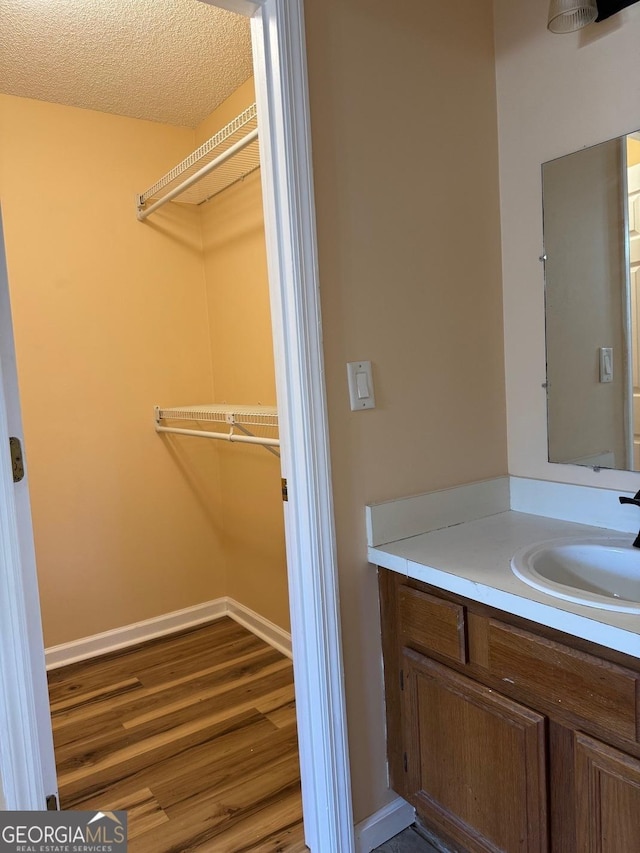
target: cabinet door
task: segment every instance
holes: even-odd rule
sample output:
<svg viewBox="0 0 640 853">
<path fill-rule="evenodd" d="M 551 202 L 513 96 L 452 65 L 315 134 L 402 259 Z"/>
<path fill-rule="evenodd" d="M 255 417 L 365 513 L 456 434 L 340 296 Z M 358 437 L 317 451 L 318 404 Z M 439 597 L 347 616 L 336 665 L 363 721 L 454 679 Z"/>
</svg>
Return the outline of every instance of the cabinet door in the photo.
<svg viewBox="0 0 640 853">
<path fill-rule="evenodd" d="M 640 761 L 578 732 L 575 737 L 577 848 L 581 853 L 629 853 L 640 850 Z"/>
<path fill-rule="evenodd" d="M 426 821 L 436 832 L 441 831 L 470 853 L 503 851 L 507 853 L 544 853 L 548 850 L 545 725 L 544 717 L 445 667 L 406 648 L 403 653 L 405 763 L 409 798 Z"/>
</svg>

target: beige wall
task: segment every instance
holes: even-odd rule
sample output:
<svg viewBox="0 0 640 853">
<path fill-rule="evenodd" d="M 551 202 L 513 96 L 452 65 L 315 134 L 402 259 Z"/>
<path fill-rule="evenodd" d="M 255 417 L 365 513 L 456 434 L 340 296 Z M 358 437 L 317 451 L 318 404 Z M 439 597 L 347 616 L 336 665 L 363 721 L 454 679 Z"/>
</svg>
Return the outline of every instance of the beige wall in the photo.
<svg viewBox="0 0 640 853">
<path fill-rule="evenodd" d="M 53 645 L 225 595 L 217 457 L 204 442 L 165 442 L 153 431 L 153 407 L 211 399 L 211 377 L 199 214 L 167 206 L 147 225 L 135 220 L 134 196 L 192 148 L 193 131 L 18 98 L 1 97 L 0 178 L 8 262 L 46 644 Z"/>
<path fill-rule="evenodd" d="M 355 814 L 359 821 L 385 802 L 384 731 L 375 573 L 365 560 L 363 506 L 367 502 L 505 473 L 505 448 L 492 17 L 490 0 L 454 0 L 442 5 L 414 0 L 306 0 L 306 14 L 321 283 Z M 26 133 L 3 141 L 2 187 L 20 366 L 42 376 L 82 374 L 80 402 L 76 383 L 41 383 L 23 392 L 36 520 L 43 517 L 43 495 L 56 495 L 46 535 L 59 545 L 41 561 L 41 582 L 54 603 L 47 618 L 50 643 L 66 637 L 63 625 L 53 625 L 64 577 L 77 599 L 89 580 L 102 611 L 85 634 L 110 626 L 110 605 L 139 595 L 148 615 L 189 602 L 189 591 L 166 587 L 169 563 L 196 567 L 193 588 L 211 598 L 207 556 L 219 553 L 216 525 L 189 486 L 147 426 L 150 406 L 161 398 L 209 393 L 202 369 L 209 348 L 202 291 L 195 296 L 192 223 L 170 211 L 143 232 L 128 211 L 133 193 L 165 168 L 166 145 L 178 157 L 185 149 L 184 131 L 150 125 L 130 139 L 127 120 L 86 115 L 102 134 L 82 124 L 52 141 L 53 107 L 2 100 L 3 107 Z M 550 465 L 546 462 L 544 359 L 540 163 L 640 126 L 638 98 L 640 14 L 638 6 L 580 34 L 557 36 L 545 32 L 547 0 L 495 0 L 510 470 L 517 474 L 634 490 L 635 476 Z M 83 164 L 100 151 L 85 180 L 52 191 L 40 180 L 26 193 L 29 178 L 14 166 L 26 157 L 32 170 L 45 138 L 55 164 L 70 153 Z M 344 362 L 363 358 L 374 361 L 378 408 L 372 412 L 349 412 Z M 88 482 L 101 484 L 88 506 L 70 491 L 63 472 L 68 461 L 95 459 L 95 450 L 103 461 L 82 469 Z M 88 287 L 96 288 L 98 311 L 109 319 L 109 333 L 98 334 L 73 322 L 74 307 L 88 298 Z M 142 575 L 108 573 L 125 545 L 134 542 Z M 160 323 L 165 336 L 147 331 L 145 317 L 160 293 L 167 310 Z M 87 355 L 97 348 L 115 360 L 106 377 L 88 368 Z M 133 371 L 119 360 L 124 329 L 137 336 Z M 141 486 L 137 465 L 145 469 L 144 492 L 153 495 L 153 512 L 141 518 L 135 500 Z M 193 339 L 193 353 L 172 350 L 177 318 Z M 111 241 L 99 264 L 84 258 L 88 246 L 106 233 Z M 186 527 L 195 554 L 178 553 L 172 540 L 175 527 Z M 56 508 L 72 505 L 77 522 L 70 531 Z M 176 254 L 186 266 L 178 291 L 172 274 Z M 75 426 L 88 423 L 96 429 L 78 446 Z M 182 237 L 167 239 L 168 216 L 178 219 Z M 142 553 L 144 532 L 153 527 L 154 552 Z M 97 518 L 105 521 L 101 537 L 86 536 Z M 53 325 L 62 332 L 46 347 L 41 342 Z M 27 312 L 34 312 L 33 332 L 19 327 Z M 104 223 L 97 201 L 119 215 Z M 99 426 L 106 407 L 116 410 L 106 427 Z M 42 237 L 42 250 L 33 252 L 35 233 Z M 79 361 L 62 352 L 68 340 Z M 124 422 L 135 409 L 137 430 Z M 124 149 L 132 155 L 130 168 L 122 164 Z M 120 391 L 130 405 L 119 412 Z M 125 258 L 112 258 L 116 242 Z"/>
<path fill-rule="evenodd" d="M 347 700 L 355 818 L 360 821 L 388 801 L 376 573 L 366 560 L 364 504 L 506 473 L 494 61 L 491 1 L 457 0 L 438 4 L 412 0 L 307 0 L 305 5 L 324 344 L 337 535 Z M 345 363 L 360 359 L 373 360 L 377 409 L 353 413 L 349 410 Z"/>
<path fill-rule="evenodd" d="M 425 4 L 420 0 L 306 0 L 306 16 L 325 357 L 331 443 L 355 818 L 361 821 L 389 800 L 385 763 L 385 738 L 376 577 L 366 560 L 364 505 L 369 502 L 499 475 L 506 471 L 497 156 L 491 0 L 453 0 L 446 4 Z M 365 358 L 373 360 L 378 404 L 375 411 L 351 413 L 348 406 L 345 362 Z M 155 505 L 167 510 L 175 491 L 186 493 L 182 521 L 194 523 L 202 509 L 189 510 L 183 473 L 169 472 L 155 443 L 153 460 L 172 485 L 154 490 Z M 185 364 L 163 352 L 165 368 L 176 364 L 196 382 L 208 342 L 195 320 L 206 316 L 202 301 L 193 300 L 196 357 Z M 147 255 L 119 299 L 135 301 L 137 324 L 151 303 Z M 140 167 L 133 167 L 125 197 L 108 182 L 104 194 L 117 196 L 124 209 L 108 232 L 116 240 L 127 227 L 128 199 L 145 184 Z M 162 217 L 145 232 L 155 250 L 189 253 Z M 141 420 L 159 397 L 187 394 L 184 381 L 163 389 L 159 380 L 140 408 Z M 167 166 L 156 163 L 156 147 L 139 142 L 137 150 L 151 180 Z M 161 287 L 179 314 L 184 309 L 185 289 Z M 205 517 L 202 538 L 217 550 L 219 542 Z M 165 539 L 170 518 L 153 524 Z M 138 448 L 157 438 L 146 431 L 136 442 Z M 109 157 L 121 156 L 109 131 Z M 29 221 L 25 210 L 15 228 L 21 234 Z M 66 256 L 73 260 L 75 249 L 63 234 Z M 119 521 L 119 490 L 110 517 Z M 115 581 L 126 588 L 133 583 L 127 575 Z M 263 451 L 263 466 L 272 462 Z"/>
<path fill-rule="evenodd" d="M 637 487 L 637 474 L 609 471 L 595 472 L 582 468 L 547 463 L 545 394 L 541 386 L 545 380 L 543 268 L 538 259 L 542 249 L 541 163 L 640 127 L 640 102 L 637 96 L 637 82 L 640 77 L 640 54 L 637 49 L 640 32 L 640 5 L 629 8 L 606 22 L 569 35 L 552 35 L 545 30 L 548 0 L 495 0 L 502 227 L 509 463 L 511 474 L 634 491 Z"/>
<path fill-rule="evenodd" d="M 256 172 L 201 206 L 204 256 L 213 381 L 217 400 L 272 405 L 276 403 L 273 354 L 260 173 Z M 287 576 L 279 459 L 263 449 L 239 444 L 218 443 L 217 449 L 220 465 L 225 554 L 228 562 L 227 594 L 289 631 Z M 248 80 L 196 130 L 196 145 L 200 144 L 255 101 L 253 81 Z"/>
<path fill-rule="evenodd" d="M 1 188 L 33 507 L 38 566 L 46 644 L 50 646 L 228 594 L 287 630 L 289 621 L 279 460 L 260 448 L 154 434 L 152 406 L 218 401 L 275 405 L 274 372 L 259 171 L 198 209 L 168 204 L 142 225 L 135 217 L 134 196 L 254 100 L 252 80 L 246 83 L 195 131 L 11 97 L 2 98 Z"/>
</svg>

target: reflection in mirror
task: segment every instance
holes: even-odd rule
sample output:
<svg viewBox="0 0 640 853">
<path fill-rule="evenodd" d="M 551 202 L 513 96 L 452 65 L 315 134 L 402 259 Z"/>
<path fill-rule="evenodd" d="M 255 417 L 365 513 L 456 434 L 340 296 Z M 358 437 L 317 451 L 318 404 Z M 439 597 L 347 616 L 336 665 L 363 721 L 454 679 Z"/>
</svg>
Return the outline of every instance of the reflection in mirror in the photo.
<svg viewBox="0 0 640 853">
<path fill-rule="evenodd" d="M 590 147 L 542 165 L 544 222 L 548 440 L 549 462 L 640 471 L 640 132 Z"/>
</svg>

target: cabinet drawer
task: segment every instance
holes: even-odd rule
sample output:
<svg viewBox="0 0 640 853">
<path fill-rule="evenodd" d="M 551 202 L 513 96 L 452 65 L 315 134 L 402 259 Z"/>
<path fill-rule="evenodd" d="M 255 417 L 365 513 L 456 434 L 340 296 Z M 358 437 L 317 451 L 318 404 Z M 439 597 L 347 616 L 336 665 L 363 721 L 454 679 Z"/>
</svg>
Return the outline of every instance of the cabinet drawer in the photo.
<svg viewBox="0 0 640 853">
<path fill-rule="evenodd" d="M 488 634 L 488 668 L 492 675 L 528 694 L 538 705 L 549 708 L 583 723 L 590 723 L 631 741 L 637 741 L 637 689 L 638 675 L 632 671 L 502 623 L 490 619 Z"/>
<path fill-rule="evenodd" d="M 408 587 L 401 587 L 399 591 L 398 603 L 400 630 L 400 638 L 403 645 L 442 655 L 462 663 L 467 663 L 466 623 L 464 607 L 438 598 Z"/>
</svg>

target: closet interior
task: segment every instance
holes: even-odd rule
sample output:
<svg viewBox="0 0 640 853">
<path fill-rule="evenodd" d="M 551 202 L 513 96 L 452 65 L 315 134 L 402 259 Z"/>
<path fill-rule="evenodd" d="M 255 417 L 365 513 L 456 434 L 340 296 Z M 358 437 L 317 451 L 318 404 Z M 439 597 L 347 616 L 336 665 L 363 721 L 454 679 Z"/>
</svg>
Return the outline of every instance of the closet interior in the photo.
<svg viewBox="0 0 640 853">
<path fill-rule="evenodd" d="M 289 625 L 277 411 L 259 161 L 259 138 L 253 81 L 250 76 L 214 110 L 191 127 L 7 93 L 0 94 L 4 132 L 0 144 L 0 185 L 45 641 L 63 659 L 73 659 L 78 642 L 184 611 L 186 621 L 210 614 L 221 601 L 253 625 L 263 625 L 285 639 Z"/>
<path fill-rule="evenodd" d="M 224 127 L 137 197 L 138 219 L 143 220 L 168 201 L 179 199 L 182 203 L 201 204 L 258 168 L 260 164 L 256 104 L 254 103 Z"/>
<path fill-rule="evenodd" d="M 169 201 L 178 200 L 183 203 L 199 205 L 209 201 L 216 195 L 237 182 L 243 180 L 260 166 L 256 104 L 253 103 L 224 127 L 137 197 L 137 216 L 141 222 Z M 280 456 L 273 448 L 279 446 L 279 438 L 272 436 L 258 436 L 249 427 L 278 428 L 277 407 L 252 405 L 211 404 L 167 408 L 155 406 L 156 429 L 158 433 L 184 435 L 262 445 L 275 455 Z M 185 421 L 199 423 L 211 421 L 228 425 L 228 431 L 223 432 L 166 425 L 170 421 Z"/>
</svg>

